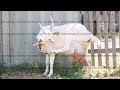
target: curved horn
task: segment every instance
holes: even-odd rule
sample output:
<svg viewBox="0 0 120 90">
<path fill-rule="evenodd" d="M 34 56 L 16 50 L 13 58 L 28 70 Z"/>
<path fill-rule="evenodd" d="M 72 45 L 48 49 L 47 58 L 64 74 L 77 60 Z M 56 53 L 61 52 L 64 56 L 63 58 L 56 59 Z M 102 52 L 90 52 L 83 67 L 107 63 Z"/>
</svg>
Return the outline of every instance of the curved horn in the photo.
<svg viewBox="0 0 120 90">
<path fill-rule="evenodd" d="M 53 28 L 54 24 L 53 19 L 51 15 L 50 17 L 51 21 L 51 25 Z"/>
<path fill-rule="evenodd" d="M 51 23 L 51 27 L 50 31 L 53 32 L 54 23 L 53 20 L 52 16 L 50 14 Z"/>
<path fill-rule="evenodd" d="M 40 28 L 42 29 L 42 30 L 44 34 L 45 32 L 41 24 L 39 23 Z"/>
</svg>

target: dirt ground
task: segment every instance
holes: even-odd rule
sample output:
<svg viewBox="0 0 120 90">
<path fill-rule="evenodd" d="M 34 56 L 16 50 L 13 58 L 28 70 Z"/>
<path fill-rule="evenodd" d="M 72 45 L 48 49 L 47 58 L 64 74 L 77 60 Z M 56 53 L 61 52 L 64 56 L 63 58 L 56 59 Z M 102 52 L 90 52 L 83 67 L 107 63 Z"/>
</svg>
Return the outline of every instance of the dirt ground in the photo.
<svg viewBox="0 0 120 90">
<path fill-rule="evenodd" d="M 42 74 L 30 73 L 21 72 L 15 73 L 16 72 L 10 74 L 9 79 L 49 79 L 44 77 L 43 76 Z M 108 77 L 100 78 L 94 77 L 96 78 L 92 77 L 90 78 L 92 79 L 120 79 L 120 77 L 114 76 L 115 77 L 110 76 Z M 51 79 L 69 79 L 71 78 L 59 77 L 54 75 Z"/>
<path fill-rule="evenodd" d="M 14 72 L 10 74 L 9 78 L 12 79 L 45 79 L 42 74 L 30 73 L 21 72 L 17 72 L 17 73 Z"/>
<path fill-rule="evenodd" d="M 14 72 L 9 75 L 9 79 L 49 79 L 45 77 L 42 77 L 44 76 L 40 73 L 41 74 L 34 73 L 30 73 L 26 72 L 28 73 L 24 72 Z M 65 79 L 65 77 L 62 77 L 62 78 L 58 76 L 54 75 L 50 78 L 53 79 Z"/>
</svg>

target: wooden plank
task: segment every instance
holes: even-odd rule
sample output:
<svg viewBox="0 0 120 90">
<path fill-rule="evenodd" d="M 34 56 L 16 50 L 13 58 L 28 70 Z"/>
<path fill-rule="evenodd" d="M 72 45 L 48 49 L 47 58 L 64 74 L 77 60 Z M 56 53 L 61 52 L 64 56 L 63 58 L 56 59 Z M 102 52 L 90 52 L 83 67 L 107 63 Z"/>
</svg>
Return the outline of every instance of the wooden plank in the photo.
<svg viewBox="0 0 120 90">
<path fill-rule="evenodd" d="M 100 35 L 101 36 L 100 32 L 101 32 L 100 28 L 101 24 L 100 20 L 101 22 L 100 17 L 100 11 L 96 11 L 96 17 L 97 29 L 97 36 L 100 40 L 101 39 Z M 99 50 L 98 48 L 98 65 L 101 66 L 102 66 L 101 51 L 101 46 Z"/>
<path fill-rule="evenodd" d="M 115 11 L 111 11 L 110 22 L 112 33 L 112 48 L 113 62 L 113 68 L 117 67 L 116 66 L 116 45 L 115 32 Z"/>
<path fill-rule="evenodd" d="M 80 10 L 78 17 L 79 23 L 82 23 L 82 20 L 81 22 L 82 18 L 82 12 Z"/>
<path fill-rule="evenodd" d="M 118 52 L 120 52 L 120 48 L 116 48 L 116 52 L 120 53 Z M 109 48 L 108 51 L 110 53 L 112 53 L 112 48 Z M 94 53 L 98 53 L 98 49 L 94 49 Z M 101 53 L 105 53 L 105 49 L 101 49 Z M 88 53 L 91 53 L 91 49 L 90 50 L 89 48 Z"/>
<path fill-rule="evenodd" d="M 93 33 L 93 11 L 89 11 L 89 20 L 90 28 L 90 32 Z M 91 43 L 91 55 L 92 65 L 95 66 L 95 62 L 94 53 L 94 45 L 95 44 Z"/>
<path fill-rule="evenodd" d="M 119 17 L 119 49 L 120 47 L 120 11 L 118 11 Z"/>
<path fill-rule="evenodd" d="M 107 11 L 103 11 L 104 19 L 104 33 L 105 43 L 104 41 L 105 47 L 105 52 L 106 58 L 105 56 L 106 60 L 106 66 L 109 67 L 109 58 L 108 45 L 108 18 Z"/>
<path fill-rule="evenodd" d="M 3 59 L 2 55 L 3 57 L 3 42 L 2 38 L 3 40 L 2 33 L 2 11 L 0 11 L 0 63 L 2 63 Z"/>
<path fill-rule="evenodd" d="M 89 20 L 88 16 L 89 18 L 88 11 L 84 11 L 83 16 L 84 14 L 83 19 L 84 25 L 85 25 L 88 30 L 89 30 Z"/>
<path fill-rule="evenodd" d="M 81 14 L 81 22 L 84 26 L 84 11 L 82 11 Z"/>
</svg>

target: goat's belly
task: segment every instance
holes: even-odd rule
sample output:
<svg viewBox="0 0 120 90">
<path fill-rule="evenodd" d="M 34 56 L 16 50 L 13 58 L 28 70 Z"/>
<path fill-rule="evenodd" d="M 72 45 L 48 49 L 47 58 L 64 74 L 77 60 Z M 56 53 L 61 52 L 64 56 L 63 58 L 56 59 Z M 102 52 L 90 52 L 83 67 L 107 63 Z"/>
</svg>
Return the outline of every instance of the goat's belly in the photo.
<svg viewBox="0 0 120 90">
<path fill-rule="evenodd" d="M 61 55 L 74 55 L 74 52 L 77 50 L 80 54 L 84 54 L 85 50 L 84 52 L 83 48 L 79 48 L 81 47 L 78 48 L 74 49 L 76 48 L 71 48 L 68 50 L 64 52 L 58 53 L 56 54 Z"/>
<path fill-rule="evenodd" d="M 68 50 L 64 52 L 58 53 L 60 55 L 74 55 L 74 52 L 77 50 L 79 53 L 84 54 L 86 48 L 87 48 L 85 44 L 83 43 L 73 42 L 70 46 L 69 50 Z"/>
<path fill-rule="evenodd" d="M 57 53 L 57 55 L 73 55 L 74 51 L 70 50 L 60 53 Z"/>
<path fill-rule="evenodd" d="M 68 50 L 64 52 L 58 53 L 58 55 L 73 55 L 75 50 L 77 50 L 75 48 L 71 47 L 70 46 L 69 50 Z"/>
</svg>

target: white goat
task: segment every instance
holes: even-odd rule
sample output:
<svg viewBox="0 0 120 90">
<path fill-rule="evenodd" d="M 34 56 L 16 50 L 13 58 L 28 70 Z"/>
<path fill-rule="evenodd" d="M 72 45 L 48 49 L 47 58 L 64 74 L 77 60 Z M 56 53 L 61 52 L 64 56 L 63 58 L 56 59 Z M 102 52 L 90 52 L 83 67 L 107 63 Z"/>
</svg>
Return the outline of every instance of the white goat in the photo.
<svg viewBox="0 0 120 90">
<path fill-rule="evenodd" d="M 91 65 L 90 60 L 88 56 L 88 47 L 91 42 L 96 42 L 99 48 L 100 46 L 100 40 L 94 36 L 87 30 L 85 26 L 79 23 L 72 23 L 59 26 L 54 26 L 53 20 L 51 17 L 52 25 L 48 26 L 47 26 L 42 27 L 39 22 L 39 24 L 41 28 L 39 33 L 36 38 L 37 39 L 37 43 L 33 46 L 38 45 L 38 47 L 42 52 L 46 54 L 46 69 L 43 75 L 48 77 L 49 79 L 53 74 L 53 67 L 55 56 L 55 54 L 61 54 L 70 55 L 74 55 L 75 58 L 75 52 L 77 52 L 80 56 L 82 55 L 86 56 L 84 57 L 87 62 L 88 62 L 88 66 L 90 67 Z M 50 65 L 50 73 L 49 70 L 49 63 Z"/>
</svg>

